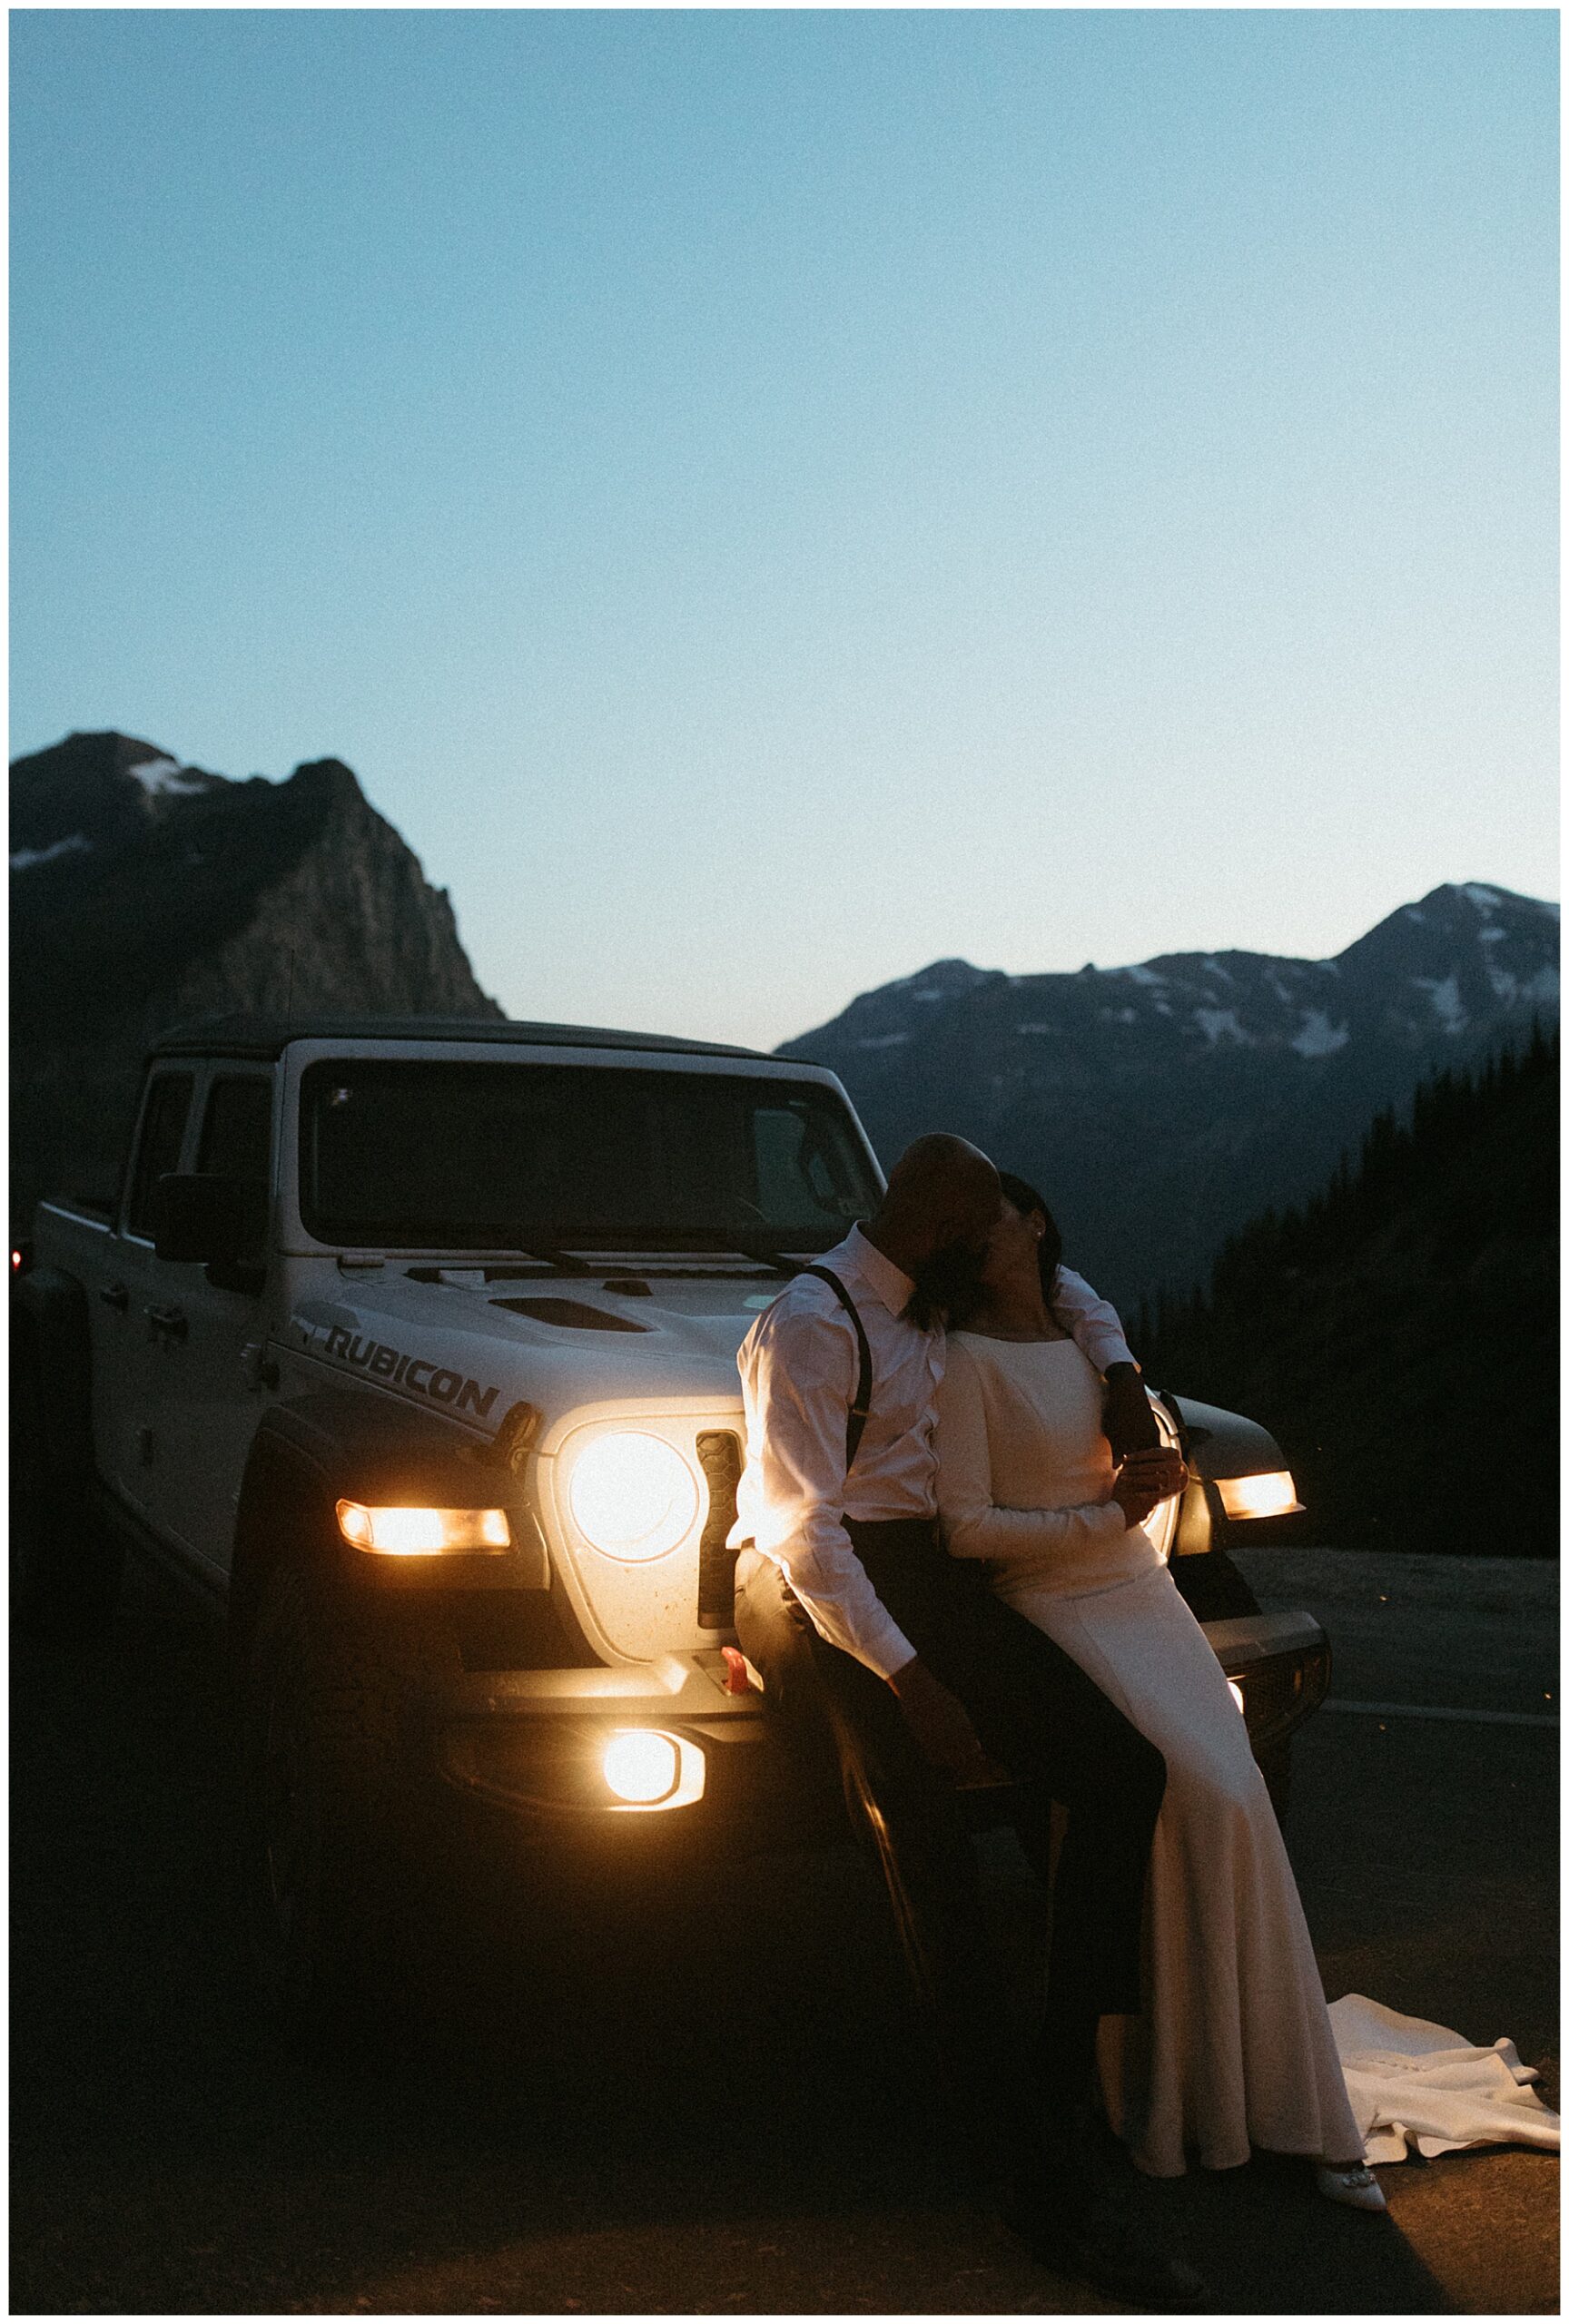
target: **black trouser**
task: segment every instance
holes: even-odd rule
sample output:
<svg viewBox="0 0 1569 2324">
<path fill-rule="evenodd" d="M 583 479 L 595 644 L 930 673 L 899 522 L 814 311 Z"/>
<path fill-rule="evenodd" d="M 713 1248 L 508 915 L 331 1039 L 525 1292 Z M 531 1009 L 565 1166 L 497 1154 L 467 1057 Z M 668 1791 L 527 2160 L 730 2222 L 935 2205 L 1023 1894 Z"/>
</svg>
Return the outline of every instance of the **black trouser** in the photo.
<svg viewBox="0 0 1569 2324">
<path fill-rule="evenodd" d="M 983 2124 L 989 2115 L 1023 2169 L 1041 2141 L 1061 2139 L 1067 2108 L 1086 2096 L 1098 2016 L 1139 2011 L 1142 1904 L 1150 1848 L 1165 1785 L 1164 1759 L 1057 1645 L 993 1594 L 979 1569 L 949 1558 L 931 1521 L 846 1524 L 876 1594 L 922 1659 L 965 1706 L 984 1748 L 1015 1781 L 1010 1810 L 1032 1866 L 1049 1878 L 1051 1801 L 1069 1812 L 1055 1877 L 1046 2016 L 1022 2055 L 1006 2022 L 1005 1995 L 982 1916 L 975 1850 L 959 1794 L 918 1749 L 890 1685 L 819 1636 L 775 1563 L 755 1552 L 744 1553 L 736 1573 L 735 1627 L 744 1651 L 765 1679 L 767 1703 L 799 1751 L 834 1754 L 851 1816 L 875 1846 L 916 1989 L 930 2004 L 936 2039 L 956 2093 Z"/>
</svg>

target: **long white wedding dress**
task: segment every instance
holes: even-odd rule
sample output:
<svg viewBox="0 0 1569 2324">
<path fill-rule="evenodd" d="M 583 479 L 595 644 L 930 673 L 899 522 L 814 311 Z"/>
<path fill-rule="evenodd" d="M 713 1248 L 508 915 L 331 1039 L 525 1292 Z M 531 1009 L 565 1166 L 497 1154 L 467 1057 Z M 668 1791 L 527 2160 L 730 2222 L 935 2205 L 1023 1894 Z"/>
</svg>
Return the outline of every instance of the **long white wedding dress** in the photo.
<svg viewBox="0 0 1569 2324">
<path fill-rule="evenodd" d="M 1059 1643 L 1166 1757 L 1169 1779 L 1153 1846 L 1147 1904 L 1148 2003 L 1140 2019 L 1105 2021 L 1100 2062 L 1110 2118 L 1140 2168 L 1155 2176 L 1180 2175 L 1192 2154 L 1212 2170 L 1241 2165 L 1256 2147 L 1348 2162 L 1364 2152 L 1298 1892 L 1270 1801 L 1223 1671 L 1150 1538 L 1111 1502 L 1112 1462 L 1100 1425 L 1103 1383 L 1074 1341 L 1009 1342 L 962 1332 L 951 1334 L 937 1428 L 939 1506 L 951 1553 L 987 1560 L 997 1591 Z"/>
</svg>

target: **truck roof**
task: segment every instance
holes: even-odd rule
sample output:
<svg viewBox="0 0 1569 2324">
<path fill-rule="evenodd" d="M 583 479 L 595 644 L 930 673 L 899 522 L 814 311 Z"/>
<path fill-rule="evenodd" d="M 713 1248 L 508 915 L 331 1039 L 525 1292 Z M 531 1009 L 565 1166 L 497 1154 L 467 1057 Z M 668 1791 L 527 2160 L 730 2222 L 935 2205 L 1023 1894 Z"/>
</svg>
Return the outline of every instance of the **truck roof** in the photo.
<svg viewBox="0 0 1569 2324">
<path fill-rule="evenodd" d="M 595 1048 L 768 1059 L 765 1052 L 732 1045 L 601 1028 L 516 1020 L 430 1016 L 405 1017 L 297 1016 L 287 1019 L 232 1014 L 211 1017 L 168 1029 L 149 1048 L 149 1058 L 222 1056 L 276 1059 L 291 1041 L 382 1039 Z"/>
</svg>

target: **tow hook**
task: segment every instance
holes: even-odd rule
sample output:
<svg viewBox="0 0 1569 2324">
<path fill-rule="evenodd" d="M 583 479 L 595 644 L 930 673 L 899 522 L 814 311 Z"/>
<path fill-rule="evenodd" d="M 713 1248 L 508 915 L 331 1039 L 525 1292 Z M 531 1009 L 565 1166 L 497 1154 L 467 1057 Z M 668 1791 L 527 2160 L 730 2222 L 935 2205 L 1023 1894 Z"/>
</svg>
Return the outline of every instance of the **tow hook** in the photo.
<svg viewBox="0 0 1569 2324">
<path fill-rule="evenodd" d="M 762 1680 L 738 1648 L 725 1645 L 721 1649 L 726 1665 L 725 1691 L 732 1696 L 744 1696 L 755 1691 L 762 1692 Z"/>
</svg>

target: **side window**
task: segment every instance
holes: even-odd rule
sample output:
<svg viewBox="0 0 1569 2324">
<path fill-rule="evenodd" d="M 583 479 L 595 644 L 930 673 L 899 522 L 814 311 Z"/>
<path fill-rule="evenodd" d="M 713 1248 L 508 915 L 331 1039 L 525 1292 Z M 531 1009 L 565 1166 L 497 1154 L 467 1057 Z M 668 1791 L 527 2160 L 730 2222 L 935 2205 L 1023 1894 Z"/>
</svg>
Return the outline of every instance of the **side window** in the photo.
<svg viewBox="0 0 1569 2324">
<path fill-rule="evenodd" d="M 200 1137 L 197 1170 L 267 1185 L 270 1179 L 271 1086 L 268 1078 L 254 1074 L 220 1078 L 213 1083 L 209 1094 Z"/>
<path fill-rule="evenodd" d="M 153 1195 L 159 1177 L 177 1169 L 193 1089 L 193 1077 L 188 1072 L 159 1076 L 153 1081 L 144 1108 L 126 1219 L 127 1233 L 152 1240 L 151 1209 Z"/>
</svg>

